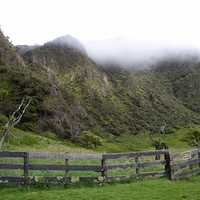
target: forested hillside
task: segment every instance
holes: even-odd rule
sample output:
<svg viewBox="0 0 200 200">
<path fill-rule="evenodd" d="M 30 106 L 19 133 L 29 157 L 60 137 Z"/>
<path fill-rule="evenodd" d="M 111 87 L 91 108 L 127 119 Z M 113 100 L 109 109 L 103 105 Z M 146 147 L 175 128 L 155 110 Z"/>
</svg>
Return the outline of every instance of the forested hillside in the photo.
<svg viewBox="0 0 200 200">
<path fill-rule="evenodd" d="M 41 46 L 29 47 L 19 46 L 16 49 L 0 31 L 0 123 L 4 124 L 7 118 L 16 108 L 24 96 L 29 96 L 33 99 L 31 104 L 18 127 L 24 130 L 38 131 L 41 134 L 46 131 L 50 131 L 63 138 L 68 138 L 79 141 L 79 138 L 86 132 L 90 132 L 95 135 L 105 136 L 110 134 L 114 135 L 131 134 L 137 134 L 145 131 L 158 132 L 164 126 L 166 131 L 170 131 L 171 128 L 181 125 L 196 124 L 200 124 L 200 106 L 199 102 L 200 96 L 200 64 L 198 56 L 190 56 L 183 59 L 169 57 L 164 59 L 147 69 L 139 70 L 128 69 L 118 66 L 101 66 L 95 63 L 87 54 L 82 44 L 74 38 L 76 46 L 68 44 L 70 38 L 64 38 L 66 42 L 61 45 L 58 39 L 48 42 Z"/>
</svg>

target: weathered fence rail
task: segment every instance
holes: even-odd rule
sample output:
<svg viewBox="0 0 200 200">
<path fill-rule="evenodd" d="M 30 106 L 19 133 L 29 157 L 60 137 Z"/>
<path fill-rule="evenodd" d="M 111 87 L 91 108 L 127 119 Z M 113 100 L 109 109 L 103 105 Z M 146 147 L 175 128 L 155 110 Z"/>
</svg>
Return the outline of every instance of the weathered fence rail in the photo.
<svg viewBox="0 0 200 200">
<path fill-rule="evenodd" d="M 170 165 L 171 171 L 171 179 L 178 179 L 192 176 L 198 174 L 200 174 L 200 149 L 195 149 L 193 150 L 184 152 L 176 154 L 173 155 L 173 158 Z"/>
<path fill-rule="evenodd" d="M 171 179 L 176 179 L 191 176 L 200 173 L 200 155 L 199 150 L 193 150 L 188 153 L 189 157 L 186 159 L 183 155 L 183 160 L 177 158 L 181 155 L 171 153 L 167 150 L 159 150 L 155 151 L 134 152 L 122 153 L 115 153 L 97 154 L 87 153 L 83 154 L 73 153 L 61 153 L 39 152 L 22 152 L 0 151 L 0 182 L 32 183 L 40 182 L 49 183 L 60 183 L 64 184 L 79 181 L 97 181 L 101 182 L 106 181 L 121 180 L 125 180 L 133 178 L 145 177 L 149 176 L 154 177 L 160 177 L 165 176 Z M 58 171 L 63 172 L 63 176 L 48 176 L 45 173 L 39 176 L 33 175 L 32 172 L 37 170 L 50 172 L 50 175 L 52 171 Z M 10 171 L 19 170 L 24 173 L 21 175 L 7 175 Z M 132 171 L 125 175 L 116 173 L 115 170 L 127 171 L 126 170 Z M 97 175 L 82 176 L 83 172 L 93 172 Z M 70 175 L 69 173 L 75 171 L 80 171 L 79 176 Z M 62 164 L 54 163 L 50 162 L 56 160 L 61 160 Z M 35 159 L 39 159 L 41 163 L 31 163 Z M 96 160 L 95 164 L 86 164 L 91 160 Z M 10 162 L 8 158 L 17 159 L 17 162 Z M 79 159 L 81 164 L 69 163 L 72 161 L 78 161 Z M 188 167 L 190 171 L 183 171 Z M 8 164 L 5 160 L 6 157 L 8 160 Z M 7 173 L 3 173 L 5 169 Z M 18 162 L 21 158 L 21 163 Z M 113 174 L 108 174 L 113 171 Z M 157 160 L 158 157 L 161 160 Z"/>
</svg>

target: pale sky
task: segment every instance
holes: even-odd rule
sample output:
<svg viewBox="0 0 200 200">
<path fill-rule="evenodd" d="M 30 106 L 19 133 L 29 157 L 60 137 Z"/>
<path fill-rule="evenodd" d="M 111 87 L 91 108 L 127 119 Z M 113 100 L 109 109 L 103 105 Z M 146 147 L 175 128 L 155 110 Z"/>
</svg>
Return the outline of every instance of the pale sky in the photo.
<svg viewBox="0 0 200 200">
<path fill-rule="evenodd" d="M 200 47 L 200 0 L 0 0 L 0 24 L 2 29 L 14 44 L 41 44 L 62 35 L 69 34 L 81 40 L 103 40 L 108 38 L 127 37 L 140 41 L 162 41 L 196 46 Z"/>
</svg>

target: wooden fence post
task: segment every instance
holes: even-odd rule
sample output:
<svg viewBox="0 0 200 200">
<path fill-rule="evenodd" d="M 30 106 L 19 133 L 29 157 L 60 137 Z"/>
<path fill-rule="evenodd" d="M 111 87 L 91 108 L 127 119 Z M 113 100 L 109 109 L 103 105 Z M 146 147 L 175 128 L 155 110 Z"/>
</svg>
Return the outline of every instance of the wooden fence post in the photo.
<svg viewBox="0 0 200 200">
<path fill-rule="evenodd" d="M 139 157 L 137 156 L 135 157 L 136 171 L 136 177 L 139 177 Z"/>
<path fill-rule="evenodd" d="M 64 174 L 65 178 L 65 180 L 64 181 L 66 185 L 67 183 L 67 176 L 69 171 L 68 167 L 69 163 L 69 160 L 67 159 L 65 159 L 65 176 Z"/>
<path fill-rule="evenodd" d="M 156 149 L 155 158 L 155 160 L 160 160 L 160 155 L 161 154 L 157 153 L 158 152 L 156 151 L 161 149 Z"/>
<path fill-rule="evenodd" d="M 104 158 L 102 158 L 101 163 L 101 176 L 105 178 L 106 180 L 107 174 L 106 161 L 106 159 Z"/>
<path fill-rule="evenodd" d="M 200 167 L 200 147 L 198 147 L 198 153 L 199 165 L 199 169 Z"/>
<path fill-rule="evenodd" d="M 29 153 L 28 152 L 24 152 L 24 183 L 27 184 L 28 182 L 29 168 Z"/>
<path fill-rule="evenodd" d="M 164 158 L 166 162 L 165 167 L 165 171 L 167 175 L 170 180 L 173 179 L 173 175 L 172 174 L 173 172 L 171 168 L 171 158 L 170 153 L 168 150 L 166 153 L 165 151 Z"/>
</svg>

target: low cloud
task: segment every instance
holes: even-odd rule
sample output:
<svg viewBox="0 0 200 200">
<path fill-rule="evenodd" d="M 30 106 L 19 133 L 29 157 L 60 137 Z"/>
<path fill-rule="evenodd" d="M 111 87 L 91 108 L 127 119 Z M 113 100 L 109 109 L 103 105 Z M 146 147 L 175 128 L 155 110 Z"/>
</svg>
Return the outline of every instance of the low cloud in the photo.
<svg viewBox="0 0 200 200">
<path fill-rule="evenodd" d="M 50 44 L 55 44 L 61 46 L 65 46 L 65 45 L 72 48 L 76 49 L 82 52 L 83 53 L 85 53 L 85 49 L 83 45 L 79 42 L 79 40 L 75 38 L 70 35 L 64 35 L 66 36 L 62 36 L 55 39 L 51 41 L 46 43 L 47 45 Z"/>
<path fill-rule="evenodd" d="M 165 58 L 172 57 L 177 57 L 180 59 L 184 59 L 193 55 L 200 55 L 199 50 L 192 46 L 183 44 L 175 44 L 168 42 L 141 41 L 137 41 L 132 39 L 124 38 L 118 38 L 116 39 L 111 39 L 96 41 L 83 41 L 84 45 L 88 54 L 93 60 L 99 64 L 104 65 L 119 65 L 126 68 L 144 69 L 161 60 Z"/>
</svg>

